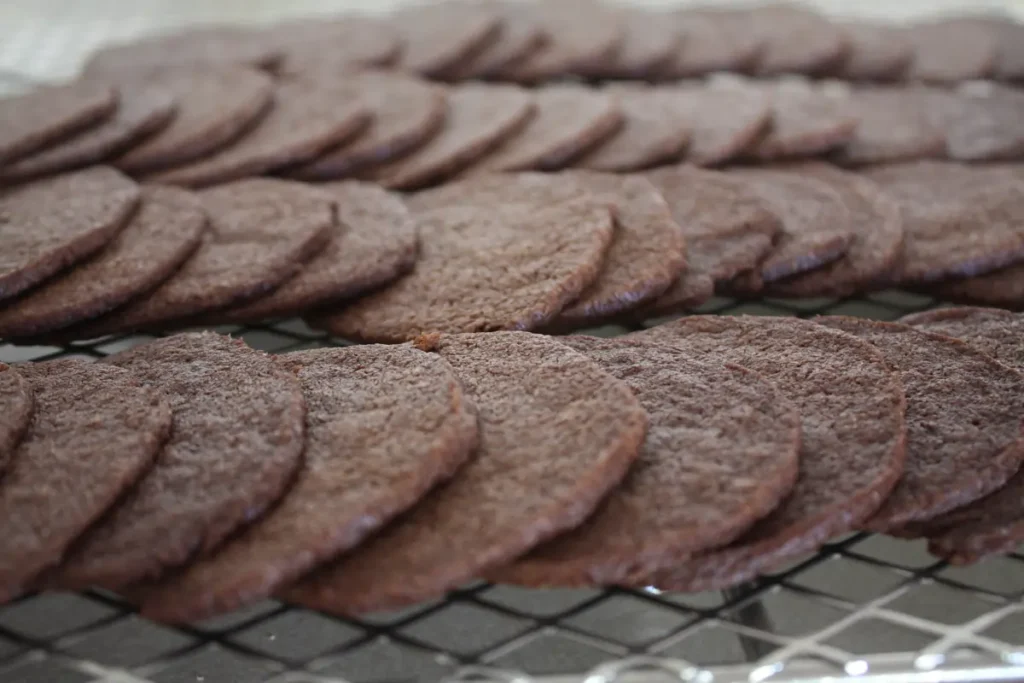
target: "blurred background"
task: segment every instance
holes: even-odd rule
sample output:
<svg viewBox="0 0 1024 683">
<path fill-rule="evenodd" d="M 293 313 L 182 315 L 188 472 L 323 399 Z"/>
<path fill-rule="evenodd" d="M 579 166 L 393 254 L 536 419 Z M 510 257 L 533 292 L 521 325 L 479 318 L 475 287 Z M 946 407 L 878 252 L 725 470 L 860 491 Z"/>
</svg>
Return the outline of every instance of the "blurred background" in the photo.
<svg viewBox="0 0 1024 683">
<path fill-rule="evenodd" d="M 184 24 L 209 21 L 268 22 L 283 17 L 348 11 L 365 12 L 385 12 L 396 6 L 410 3 L 396 0 L 0 0 L 0 72 L 21 74 L 32 79 L 59 79 L 74 76 L 85 55 L 100 44 Z M 897 19 L 945 13 L 995 11 L 1010 12 L 1024 18 L 1024 0 L 803 0 L 805 4 L 834 15 L 879 17 Z M 633 3 L 657 7 L 702 4 L 742 5 L 752 3 L 703 0 L 639 0 Z"/>
</svg>

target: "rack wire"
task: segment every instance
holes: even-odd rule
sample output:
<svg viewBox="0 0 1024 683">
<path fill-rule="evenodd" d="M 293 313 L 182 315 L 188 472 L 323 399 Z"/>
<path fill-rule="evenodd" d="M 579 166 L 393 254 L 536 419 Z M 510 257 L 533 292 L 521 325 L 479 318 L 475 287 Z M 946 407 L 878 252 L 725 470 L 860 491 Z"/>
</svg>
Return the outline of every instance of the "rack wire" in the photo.
<svg viewBox="0 0 1024 683">
<path fill-rule="evenodd" d="M 118 596 L 102 592 L 29 595 L 0 609 L 0 681 L 6 683 L 421 683 L 447 678 L 466 683 L 603 683 L 663 681 L 816 681 L 852 678 L 862 681 L 1024 681 L 1024 550 L 970 567 L 952 567 L 927 554 L 923 543 L 855 533 L 756 581 L 728 591 L 685 595 L 646 590 L 531 590 L 475 583 L 440 600 L 396 613 L 372 615 L 359 620 L 341 619 L 268 600 L 221 618 L 174 629 L 146 621 Z M 300 0 L 294 2 L 173 0 L 11 0 L 0 4 L 0 93 L 22 89 L 28 81 L 71 76 L 83 55 L 102 42 L 189 21 L 210 20 L 263 21 L 280 14 L 387 7 L 391 2 Z M 715 298 L 698 312 L 808 317 L 825 313 L 888 320 L 942 304 L 927 297 L 896 290 L 847 299 L 741 301 Z M 292 319 L 260 325 L 216 327 L 270 353 L 345 344 Z M 42 361 L 66 357 L 100 358 L 152 339 L 145 334 L 52 347 L 0 345 L 0 363 Z M 934 11 L 956 3 L 919 0 L 898 3 L 864 0 L 857 9 L 878 13 Z M 606 327 L 588 332 L 608 336 L 625 332 L 626 328 Z M 987 2 L 986 7 L 1009 7 L 1015 3 Z"/>
</svg>

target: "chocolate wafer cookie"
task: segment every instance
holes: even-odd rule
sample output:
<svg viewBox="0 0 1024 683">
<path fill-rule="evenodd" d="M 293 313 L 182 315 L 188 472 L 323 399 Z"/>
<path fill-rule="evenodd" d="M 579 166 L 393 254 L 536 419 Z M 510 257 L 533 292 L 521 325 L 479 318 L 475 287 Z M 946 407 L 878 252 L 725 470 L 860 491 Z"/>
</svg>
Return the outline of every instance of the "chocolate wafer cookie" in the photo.
<svg viewBox="0 0 1024 683">
<path fill-rule="evenodd" d="M 123 368 L 166 396 L 172 411 L 172 433 L 157 462 L 102 521 L 87 532 L 45 581 L 48 586 L 80 589 L 94 584 L 116 590 L 139 581 L 157 579 L 164 571 L 211 552 L 239 528 L 253 522 L 283 494 L 300 463 L 304 442 L 305 404 L 297 377 L 265 354 L 246 347 L 242 341 L 211 333 L 170 336 L 111 356 L 103 361 L 105 369 Z M 88 399 L 91 420 L 96 419 L 92 399 Z M 76 479 L 75 488 L 88 490 Z M 108 441 L 103 443 L 104 452 L 110 452 Z"/>
<path fill-rule="evenodd" d="M 619 483 L 638 454 L 646 428 L 646 414 L 626 385 L 605 372 L 586 357 L 549 337 L 518 332 L 479 335 L 434 335 L 416 342 L 450 362 L 478 411 L 480 444 L 475 455 L 447 485 L 433 492 L 405 516 L 362 547 L 319 570 L 283 593 L 286 599 L 331 613 L 356 614 L 400 607 L 440 595 L 492 568 L 511 561 L 546 539 L 582 523 L 608 491 Z"/>
<path fill-rule="evenodd" d="M 683 36 L 682 44 L 671 61 L 661 69 L 665 78 L 691 78 L 717 72 L 749 72 L 766 43 L 755 31 L 750 31 L 743 20 L 738 18 L 736 12 L 714 8 L 683 9 L 673 15 Z M 670 17 L 665 17 L 664 21 L 670 21 Z"/>
<path fill-rule="evenodd" d="M 747 29 L 756 32 L 765 44 L 757 58 L 754 69 L 760 77 L 784 74 L 796 74 L 817 75 L 829 72 L 844 59 L 849 49 L 849 42 L 842 29 L 824 17 L 809 9 L 793 4 L 774 4 L 745 10 Z"/>
<path fill-rule="evenodd" d="M 675 115 L 690 124 L 692 132 L 691 139 L 684 158 L 689 163 L 700 166 L 718 166 L 738 157 L 755 143 L 769 127 L 771 122 L 771 108 L 764 94 L 753 89 L 741 90 L 716 89 L 699 86 L 682 86 L 677 96 L 673 96 Z"/>
<path fill-rule="evenodd" d="M 903 27 L 878 22 L 862 21 L 845 21 L 840 26 L 848 41 L 848 52 L 838 65 L 835 72 L 838 77 L 853 81 L 896 81 L 905 75 L 914 57 L 913 49 Z"/>
<path fill-rule="evenodd" d="M 905 238 L 904 250 L 895 281 L 901 283 L 928 283 L 951 277 L 982 275 L 1024 259 L 1024 228 L 1020 222 L 1024 212 L 1024 182 L 1010 170 L 1001 168 L 982 168 L 937 161 L 919 161 L 872 168 L 863 172 L 899 203 L 903 215 Z M 962 239 L 969 231 L 971 240 Z"/>
<path fill-rule="evenodd" d="M 679 559 L 730 542 L 775 508 L 791 490 L 797 477 L 801 419 L 794 405 L 763 377 L 737 366 L 700 362 L 682 350 L 647 341 L 570 336 L 561 340 L 628 385 L 649 415 L 648 433 L 639 457 L 620 486 L 613 490 L 598 512 L 577 528 L 552 540 L 511 564 L 488 574 L 493 580 L 536 586 L 578 586 L 626 583 L 675 564 Z"/>
<path fill-rule="evenodd" d="M 622 33 L 619 46 L 610 57 L 607 64 L 597 70 L 596 75 L 611 78 L 634 79 L 650 79 L 661 73 L 674 60 L 684 43 L 684 33 L 675 22 L 666 20 L 664 13 L 639 7 L 630 7 L 622 11 L 620 20 Z"/>
<path fill-rule="evenodd" d="M 444 124 L 440 131 L 413 153 L 393 162 L 367 169 L 364 176 L 392 189 L 416 189 L 447 178 L 463 170 L 521 128 L 533 113 L 534 106 L 528 91 L 514 86 L 474 85 L 455 87 L 447 96 L 447 109 Z"/>
<path fill-rule="evenodd" d="M 198 200 L 187 191 L 154 186 L 143 188 L 141 206 L 122 231 L 95 256 L 7 303 L 0 310 L 0 338 L 29 337 L 49 333 L 98 316 L 150 291 L 168 278 L 199 246 L 207 220 Z"/>
<path fill-rule="evenodd" d="M 897 529 L 909 523 L 926 521 L 999 489 L 1019 468 L 1024 458 L 1024 421 L 1023 376 L 962 342 L 918 331 L 905 325 L 839 317 L 821 317 L 814 322 L 853 334 L 875 346 L 900 378 L 906 394 L 907 449 L 904 474 L 887 501 L 863 526 L 876 532 Z"/>
<path fill-rule="evenodd" d="M 903 471 L 905 440 L 903 388 L 878 351 L 854 336 L 792 318 L 700 316 L 684 318 L 631 336 L 673 346 L 707 361 L 738 363 L 765 376 L 800 411 L 802 426 L 799 474 L 792 494 L 774 511 L 729 545 L 683 560 L 636 583 L 671 590 L 697 591 L 719 589 L 750 579 L 787 560 L 815 550 L 833 536 L 853 530 L 876 511 L 894 487 Z"/>
<path fill-rule="evenodd" d="M 575 300 L 595 281 L 612 238 L 612 220 L 607 201 L 597 196 L 567 197 L 566 188 L 528 174 L 488 177 L 480 187 L 472 180 L 444 187 L 436 197 L 449 197 L 444 207 L 414 209 L 421 241 L 420 255 L 414 270 L 391 286 L 336 311 L 314 316 L 310 322 L 338 336 L 361 341 L 401 342 L 428 332 L 477 332 L 540 328 L 552 320 L 566 305 Z"/>
<path fill-rule="evenodd" d="M 905 34 L 911 43 L 913 56 L 907 75 L 910 80 L 940 83 L 954 83 L 967 80 L 983 78 L 991 73 L 995 66 L 998 52 L 997 42 L 993 33 L 969 19 L 950 18 L 916 23 L 908 27 Z"/>
<path fill-rule="evenodd" d="M 298 273 L 310 257 L 329 239 L 334 220 L 333 202 L 314 188 L 286 181 L 267 179 L 248 179 L 206 190 L 197 195 L 210 220 L 201 244 L 178 271 L 154 290 L 99 318 L 60 331 L 62 338 L 91 338 L 108 334 L 180 324 L 187 318 L 247 301 L 280 285 Z"/>
<path fill-rule="evenodd" d="M 745 153 L 761 162 L 789 158 L 817 156 L 841 148 L 855 136 L 859 123 L 857 116 L 846 107 L 845 101 L 827 96 L 821 91 L 808 86 L 783 84 L 771 86 L 758 86 L 754 88 L 765 92 L 771 103 L 772 117 L 771 124 L 765 134 Z M 747 83 L 739 87 L 752 87 Z"/>
<path fill-rule="evenodd" d="M 38 284 L 61 270 L 86 258 L 110 242 L 126 225 L 139 200 L 139 189 L 135 183 L 113 169 L 106 167 L 93 168 L 44 179 L 0 192 L 0 244 L 4 245 L 0 257 L 0 301 L 9 299 Z"/>
<path fill-rule="evenodd" d="M 320 252 L 306 263 L 298 274 L 268 294 L 244 305 L 208 314 L 209 322 L 249 322 L 281 316 L 295 315 L 313 308 L 350 299 L 388 284 L 410 270 L 415 263 L 418 250 L 417 223 L 399 198 L 377 186 L 356 181 L 345 181 L 318 186 L 330 200 L 337 203 L 338 219 L 329 242 Z"/>
<path fill-rule="evenodd" d="M 389 23 L 398 31 L 403 45 L 398 64 L 399 68 L 428 77 L 443 78 L 450 72 L 457 70 L 463 61 L 471 58 L 483 50 L 500 31 L 500 16 L 483 5 L 464 3 L 442 3 L 433 5 L 426 4 L 402 9 L 389 18 Z"/>
<path fill-rule="evenodd" d="M 368 127 L 355 138 L 329 150 L 316 159 L 285 171 L 287 176 L 302 180 L 331 180 L 352 175 L 374 164 L 385 164 L 408 154 L 424 144 L 443 127 L 446 116 L 446 98 L 444 90 L 425 81 L 389 73 L 373 73 L 348 77 L 362 88 L 361 98 L 370 109 L 371 119 Z"/>
<path fill-rule="evenodd" d="M 158 389 L 143 384 L 129 371 L 109 365 L 68 359 L 19 365 L 18 371 L 31 387 L 35 406 L 32 422 L 15 453 L 11 467 L 0 480 L 0 507 L 4 528 L 0 540 L 0 604 L 24 592 L 40 572 L 59 563 L 70 544 L 113 505 L 142 475 L 155 460 L 170 432 L 172 419 L 168 401 Z"/>
<path fill-rule="evenodd" d="M 297 374 L 308 407 L 305 456 L 295 481 L 279 504 L 266 516 L 214 553 L 144 592 L 141 610 L 147 617 L 163 621 L 182 622 L 212 617 L 265 597 L 315 567 L 352 548 L 424 496 L 437 482 L 449 478 L 469 457 L 477 442 L 476 412 L 449 366 L 438 354 L 427 354 L 409 345 L 395 346 L 374 345 L 290 353 L 279 357 L 282 363 Z"/>
<path fill-rule="evenodd" d="M 31 388 L 26 380 L 16 370 L 5 364 L 0 363 L 0 480 L 8 466 L 14 451 L 22 439 L 29 425 L 33 410 L 33 401 Z"/>
<path fill-rule="evenodd" d="M 524 6 L 519 3 L 498 0 L 486 3 L 488 9 L 501 17 L 500 31 L 496 37 L 479 51 L 448 72 L 446 76 L 451 80 L 482 79 L 496 78 L 502 71 L 516 63 L 527 59 L 542 46 L 546 39 L 540 23 L 531 16 L 529 6 Z"/>
<path fill-rule="evenodd" d="M 0 164 L 6 165 L 75 133 L 100 123 L 114 114 L 118 106 L 119 99 L 117 91 L 106 84 L 91 82 L 79 82 L 63 86 L 38 88 L 27 93 L 0 98 L 0 121 L 4 122 L 0 130 Z"/>
<path fill-rule="evenodd" d="M 118 90 L 120 94 L 118 108 L 110 118 L 68 138 L 62 138 L 13 163 L 7 164 L 0 168 L 0 182 L 22 180 L 76 169 L 106 161 L 131 146 L 158 132 L 168 124 L 176 113 L 175 99 L 160 87 L 122 87 Z"/>
<path fill-rule="evenodd" d="M 947 151 L 947 137 L 942 127 L 934 124 L 934 113 L 927 110 L 924 99 L 905 88 L 866 88 L 855 90 L 842 100 L 844 108 L 857 118 L 858 124 L 851 138 L 841 147 L 830 154 L 830 159 L 840 164 L 855 166 L 944 157 Z"/>
<path fill-rule="evenodd" d="M 119 168 L 133 174 L 150 173 L 197 159 L 216 151 L 232 142 L 263 116 L 272 104 L 273 86 L 269 77 L 259 72 L 240 68 L 197 68 L 166 70 L 144 76 L 134 76 L 130 83 L 143 79 L 168 92 L 177 101 L 177 113 L 169 125 L 157 134 L 129 150 L 113 163 Z"/>
<path fill-rule="evenodd" d="M 294 81 L 282 83 L 275 88 L 273 108 L 238 140 L 214 153 L 187 164 L 170 168 L 147 177 L 150 182 L 194 187 L 207 186 L 258 175 L 311 160 L 326 149 L 351 138 L 362 130 L 369 121 L 370 111 L 362 98 L 362 88 L 356 83 L 348 83 L 342 80 L 316 82 Z"/>
<path fill-rule="evenodd" d="M 946 153 L 949 158 L 961 161 L 1015 160 L 1024 156 L 1024 95 L 1018 89 L 987 83 L 971 83 L 963 86 L 954 92 L 941 89 L 917 89 L 909 92 L 908 97 L 920 98 L 920 106 L 927 112 L 933 125 L 944 133 L 946 144 Z"/>
<path fill-rule="evenodd" d="M 385 18 L 357 15 L 347 15 L 334 20 L 321 17 L 280 22 L 261 30 L 261 38 L 281 51 L 282 58 L 272 71 L 281 78 L 329 78 L 352 73 L 364 68 L 390 66 L 396 61 L 402 50 L 402 42 L 398 32 Z"/>
</svg>

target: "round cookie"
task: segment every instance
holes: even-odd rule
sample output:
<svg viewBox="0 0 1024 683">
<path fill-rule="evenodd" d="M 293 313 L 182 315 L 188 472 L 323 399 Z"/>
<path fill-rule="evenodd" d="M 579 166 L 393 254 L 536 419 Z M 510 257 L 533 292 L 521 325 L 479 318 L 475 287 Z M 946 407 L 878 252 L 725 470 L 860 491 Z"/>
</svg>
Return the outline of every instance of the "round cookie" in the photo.
<svg viewBox="0 0 1024 683">
<path fill-rule="evenodd" d="M 256 71 L 239 68 L 193 68 L 160 71 L 127 81 L 131 84 L 141 78 L 166 91 L 176 100 L 178 106 L 176 116 L 166 128 L 126 152 L 114 162 L 117 167 L 132 174 L 151 173 L 198 159 L 227 145 L 241 135 L 270 109 L 273 97 L 273 84 L 268 76 Z"/>
<path fill-rule="evenodd" d="M 448 95 L 445 122 L 440 131 L 413 153 L 387 164 L 366 169 L 365 177 L 393 189 L 412 190 L 445 179 L 463 170 L 518 130 L 527 122 L 534 109 L 531 96 L 526 90 L 513 86 L 497 86 L 474 84 L 467 84 L 452 89 Z"/>
<path fill-rule="evenodd" d="M 15 450 L 22 439 L 30 423 L 33 411 L 33 398 L 30 386 L 17 370 L 0 362 L 0 481 L 8 466 Z"/>
<path fill-rule="evenodd" d="M 557 537 L 507 566 L 488 573 L 493 581 L 538 586 L 582 586 L 630 583 L 664 567 L 671 567 L 681 558 L 729 543 L 759 519 L 771 512 L 792 489 L 797 476 L 801 421 L 795 406 L 764 378 L 739 366 L 702 363 L 680 349 L 645 341 L 569 336 L 560 341 L 583 354 L 629 386 L 649 416 L 648 434 L 638 458 L 623 481 L 602 504 L 601 509 L 579 527 Z"/>
<path fill-rule="evenodd" d="M 771 109 L 765 94 L 752 90 L 734 90 L 711 88 L 700 86 L 681 86 L 679 92 L 673 96 L 676 115 L 691 126 L 691 140 L 684 157 L 686 162 L 699 166 L 717 166 L 739 157 L 759 139 L 771 123 Z"/>
<path fill-rule="evenodd" d="M 666 20 L 665 13 L 639 7 L 631 7 L 622 9 L 621 20 L 621 37 L 619 47 L 610 58 L 607 64 L 601 67 L 597 73 L 606 78 L 637 79 L 649 79 L 663 72 L 664 68 L 673 61 L 683 45 L 684 33 L 675 22 Z"/>
<path fill-rule="evenodd" d="M 446 97 L 443 90 L 427 82 L 395 74 L 373 73 L 349 77 L 362 88 L 362 99 L 371 111 L 371 119 L 368 127 L 355 138 L 329 150 L 314 160 L 286 170 L 286 175 L 295 179 L 315 181 L 343 178 L 374 164 L 383 164 L 404 156 L 424 144 L 438 132 L 444 124 L 446 115 Z"/>
<path fill-rule="evenodd" d="M 920 105 L 929 115 L 933 125 L 944 133 L 946 142 L 946 155 L 951 159 L 969 162 L 1003 160 L 1019 160 L 1024 154 L 1024 95 L 1018 89 L 994 84 L 967 84 L 954 92 L 936 88 L 911 91 L 911 95 L 921 99 Z"/>
<path fill-rule="evenodd" d="M 902 27 L 879 22 L 861 21 L 847 21 L 839 24 L 849 43 L 848 52 L 834 72 L 837 77 L 852 81 L 891 81 L 900 79 L 907 72 L 914 55 L 912 46 Z"/>
<path fill-rule="evenodd" d="M 469 458 L 477 443 L 476 412 L 449 366 L 438 354 L 427 354 L 412 347 L 374 345 L 288 353 L 278 359 L 298 376 L 307 405 L 307 433 L 303 464 L 292 486 L 274 509 L 219 550 L 143 592 L 141 611 L 147 618 L 176 623 L 191 622 L 224 613 L 265 597 L 321 564 L 353 548 L 420 499 L 438 482 L 448 479 Z"/>
<path fill-rule="evenodd" d="M 356 84 L 343 81 L 317 82 L 290 81 L 277 85 L 274 94 L 274 105 L 267 114 L 238 140 L 214 153 L 187 164 L 170 168 L 146 177 L 149 182 L 195 187 L 212 185 L 264 174 L 276 169 L 309 161 L 325 150 L 356 135 L 369 121 L 370 111 L 362 97 L 362 89 Z"/>
<path fill-rule="evenodd" d="M 845 254 L 838 259 L 813 270 L 769 283 L 765 288 L 765 295 L 783 297 L 846 297 L 870 288 L 886 279 L 900 258 L 903 242 L 902 218 L 898 205 L 872 182 L 860 175 L 845 172 L 825 163 L 810 162 L 784 167 L 784 171 L 823 183 L 839 195 L 848 211 L 852 237 Z"/>
<path fill-rule="evenodd" d="M 671 345 L 707 361 L 738 363 L 762 375 L 799 409 L 802 425 L 799 473 L 793 492 L 772 512 L 727 546 L 690 558 L 635 582 L 668 590 L 702 591 L 722 589 L 750 579 L 777 565 L 817 549 L 832 537 L 855 529 L 875 512 L 896 484 L 903 470 L 905 437 L 904 398 L 901 385 L 876 349 L 851 335 L 793 318 L 701 316 L 680 319 L 630 336 Z"/>
<path fill-rule="evenodd" d="M 616 131 L 622 122 L 622 114 L 615 100 L 607 94 L 577 84 L 541 86 L 531 92 L 535 110 L 534 114 L 521 130 L 505 140 L 501 144 L 471 167 L 467 172 L 494 171 L 556 170 L 564 166 L 574 157 L 597 145 Z"/>
<path fill-rule="evenodd" d="M 486 7 L 472 3 L 443 3 L 432 5 L 411 6 L 397 12 L 389 18 L 389 22 L 399 33 L 403 47 L 397 66 L 403 70 L 432 78 L 444 78 L 450 71 L 457 71 L 465 60 L 470 59 L 483 50 L 500 32 L 500 17 Z"/>
<path fill-rule="evenodd" d="M 843 107 L 859 121 L 851 139 L 830 154 L 830 160 L 843 165 L 856 166 L 945 157 L 947 149 L 946 136 L 941 128 L 934 123 L 921 98 L 903 88 L 866 88 L 852 91 L 843 101 Z"/>
<path fill-rule="evenodd" d="M 985 496 L 1003 485 L 1019 468 L 1024 458 L 1024 434 L 1021 427 L 1024 416 L 1024 377 L 962 342 L 918 331 L 909 326 L 839 317 L 820 317 L 814 322 L 858 336 L 876 347 L 899 376 L 906 394 L 907 452 L 903 476 L 884 505 L 862 526 L 873 531 L 886 531 L 930 519 Z"/>
<path fill-rule="evenodd" d="M 530 11 L 514 3 L 500 1 L 486 4 L 489 9 L 499 14 L 501 18 L 500 34 L 481 50 L 450 71 L 447 76 L 450 80 L 491 79 L 496 77 L 504 70 L 513 64 L 527 59 L 542 46 L 546 38 L 539 22 L 530 16 Z"/>
<path fill-rule="evenodd" d="M 937 161 L 918 161 L 866 169 L 863 173 L 897 201 L 903 215 L 905 238 L 904 250 L 895 280 L 904 284 L 934 282 L 945 278 L 981 275 L 1013 263 L 1024 257 L 1024 225 L 1020 222 L 1024 212 L 1024 182 L 1006 168 L 982 168 Z M 971 234 L 971 240 L 962 239 L 967 232 Z"/>
<path fill-rule="evenodd" d="M 674 220 L 667 204 L 658 191 L 650 182 L 640 177 L 572 171 L 568 176 L 587 190 L 597 195 L 606 196 L 614 208 L 615 232 L 597 280 L 575 301 L 559 313 L 551 327 L 559 329 L 585 327 L 634 308 L 664 293 L 686 268 L 686 247 L 683 230 Z"/>
<path fill-rule="evenodd" d="M 172 410 L 172 434 L 156 464 L 99 524 L 88 531 L 46 581 L 47 585 L 77 590 L 92 585 L 116 590 L 140 581 L 156 579 L 166 570 L 211 553 L 235 531 L 259 518 L 285 491 L 299 465 L 304 445 L 305 404 L 298 378 L 267 355 L 247 347 L 242 341 L 211 333 L 180 335 L 157 340 L 108 357 L 103 363 L 130 371 L 146 385 L 163 391 Z"/>
<path fill-rule="evenodd" d="M 280 50 L 265 40 L 259 32 L 235 26 L 211 24 L 203 26 L 191 26 L 174 32 L 151 35 L 131 42 L 106 46 L 94 52 L 83 67 L 86 76 L 113 77 L 142 74 L 146 75 L 170 67 L 213 68 L 244 66 L 259 69 L 273 68 L 281 58 Z"/>
<path fill-rule="evenodd" d="M 572 166 L 598 171 L 625 172 L 645 169 L 675 160 L 682 156 L 691 139 L 691 125 L 685 118 L 678 115 L 677 97 L 683 100 L 684 106 L 687 96 L 673 89 L 639 87 L 632 85 L 608 88 L 608 92 L 614 95 L 623 117 L 622 124 L 617 131 L 590 151 L 573 160 Z"/>
<path fill-rule="evenodd" d="M 755 32 L 765 42 L 753 68 L 759 77 L 793 74 L 817 75 L 827 73 L 843 60 L 849 49 L 848 39 L 841 28 L 816 12 L 794 4 L 775 4 L 744 10 L 748 29 Z"/>
<path fill-rule="evenodd" d="M 347 15 L 334 20 L 323 17 L 278 22 L 261 30 L 263 40 L 269 41 L 283 53 L 280 62 L 273 70 L 281 78 L 330 78 L 364 68 L 388 66 L 394 63 L 401 52 L 402 46 L 398 32 L 383 18 L 353 15 Z"/>
<path fill-rule="evenodd" d="M 0 245 L 0 301 L 7 300 L 38 284 L 61 270 L 82 260 L 108 244 L 126 225 L 139 200 L 139 190 L 136 184 L 112 168 L 94 167 L 85 170 L 48 178 L 0 192 Z"/>
<path fill-rule="evenodd" d="M 70 135 L 98 124 L 112 116 L 118 107 L 118 93 L 107 85 L 88 82 L 80 82 L 62 86 L 38 88 L 29 92 L 0 98 L 0 165 L 5 166 L 11 162 L 35 152 Z"/>
<path fill-rule="evenodd" d="M 241 306 L 211 313 L 208 317 L 211 322 L 249 322 L 292 315 L 333 302 L 350 299 L 388 284 L 410 270 L 416 261 L 418 247 L 417 224 L 398 197 L 375 185 L 352 180 L 317 186 L 337 205 L 338 219 L 333 235 L 327 245 L 305 265 L 299 273 L 268 294 Z"/>
<path fill-rule="evenodd" d="M 39 573 L 59 563 L 72 542 L 106 512 L 144 473 L 157 456 L 170 433 L 172 418 L 168 401 L 157 388 L 145 386 L 128 370 L 88 361 L 66 359 L 19 366 L 18 371 L 31 387 L 36 407 L 31 425 L 17 449 L 12 465 L 0 481 L 0 513 L 4 522 L 0 543 L 0 604 L 22 593 Z"/>
<path fill-rule="evenodd" d="M 622 479 L 641 448 L 647 421 L 645 412 L 625 384 L 613 378 L 584 356 L 550 337 L 519 332 L 480 335 L 437 335 L 416 342 L 450 362 L 478 412 L 480 444 L 474 457 L 445 486 L 434 491 L 404 517 L 354 552 L 320 569 L 283 593 L 286 600 L 333 613 L 356 614 L 400 607 L 440 595 L 494 567 L 505 564 L 558 533 L 578 526 Z"/>
<path fill-rule="evenodd" d="M 905 34 L 912 46 L 913 56 L 906 76 L 910 80 L 945 84 L 987 77 L 995 67 L 998 49 L 995 37 L 990 31 L 969 19 L 950 18 L 912 24 L 905 29 Z"/>
<path fill-rule="evenodd" d="M 297 274 L 328 239 L 334 222 L 332 201 L 317 190 L 287 181 L 267 179 L 248 179 L 210 189 L 197 194 L 210 223 L 201 243 L 192 255 L 173 275 L 154 290 L 99 318 L 73 326 L 61 332 L 62 338 L 94 338 L 103 335 L 177 324 L 187 318 L 248 301 L 278 286 Z"/>
<path fill-rule="evenodd" d="M 781 220 L 782 230 L 772 250 L 756 267 L 756 279 L 767 283 L 809 271 L 836 260 L 844 255 L 854 238 L 854 227 L 850 219 L 850 212 L 839 194 L 826 184 L 808 176 L 800 176 L 773 169 L 750 168 L 731 171 L 730 175 L 763 201 L 766 207 Z"/>
<path fill-rule="evenodd" d="M 902 317 L 896 322 L 914 327 L 923 331 L 959 339 L 1010 367 L 1024 372 L 1024 318 L 1007 310 L 975 307 L 956 307 L 931 310 Z"/>
<path fill-rule="evenodd" d="M 0 309 L 0 338 L 30 337 L 48 333 L 103 314 L 152 290 L 167 279 L 199 246 L 206 223 L 206 216 L 195 197 L 182 190 L 154 186 L 143 188 L 140 208 L 122 231 L 95 256 L 8 303 Z"/>
<path fill-rule="evenodd" d="M 816 156 L 842 147 L 854 137 L 859 124 L 858 118 L 847 109 L 844 101 L 827 96 L 823 92 L 803 86 L 779 85 L 754 87 L 764 90 L 771 103 L 771 125 L 763 136 L 746 151 L 747 155 L 761 162 L 790 158 Z M 748 83 L 740 87 L 752 87 Z"/>
<path fill-rule="evenodd" d="M 769 210 L 763 201 L 744 184 L 723 173 L 681 166 L 654 170 L 643 174 L 662 193 L 677 224 L 682 228 L 686 245 L 687 268 L 676 282 L 658 298 L 637 310 L 636 315 L 641 318 L 671 314 L 696 308 L 713 295 L 716 284 L 729 282 L 739 274 L 755 268 L 770 251 L 782 228 L 779 218 Z"/>
<path fill-rule="evenodd" d="M 453 200 L 441 208 L 414 210 L 420 234 L 420 253 L 415 270 L 389 287 L 339 310 L 316 316 L 313 324 L 343 338 L 373 342 L 401 342 L 428 332 L 480 332 L 541 328 L 553 319 L 566 305 L 575 300 L 595 281 L 612 238 L 612 218 L 606 201 L 596 196 L 565 197 L 565 189 L 529 176 L 498 176 L 483 181 L 501 183 L 496 192 L 486 188 L 475 190 L 473 181 L 446 186 L 443 192 Z M 484 199 L 497 196 L 495 203 Z"/>
<path fill-rule="evenodd" d="M 160 88 L 122 88 L 120 90 L 120 105 L 110 118 L 69 138 L 64 138 L 0 169 L 0 182 L 18 181 L 72 170 L 103 162 L 143 139 L 156 133 L 167 125 L 175 114 L 176 106 L 174 99 Z"/>
<path fill-rule="evenodd" d="M 662 68 L 662 75 L 666 78 L 694 78 L 717 72 L 748 72 L 764 47 L 764 41 L 754 31 L 750 31 L 743 20 L 737 18 L 737 12 L 723 9 L 702 8 L 698 9 L 685 9 L 675 13 L 673 17 L 677 22 L 677 28 L 683 34 L 682 44 L 673 59 Z"/>
<path fill-rule="evenodd" d="M 1017 311 L 1024 309 L 1024 265 L 1017 264 L 975 277 L 945 281 L 928 287 L 928 292 L 943 301 L 997 307 Z"/>
<path fill-rule="evenodd" d="M 1011 17 L 1001 16 L 993 16 L 980 19 L 985 27 L 994 35 L 997 43 L 997 55 L 993 73 L 995 79 L 1003 81 L 1019 81 L 1024 80 L 1024 26 L 1018 21 Z"/>
</svg>

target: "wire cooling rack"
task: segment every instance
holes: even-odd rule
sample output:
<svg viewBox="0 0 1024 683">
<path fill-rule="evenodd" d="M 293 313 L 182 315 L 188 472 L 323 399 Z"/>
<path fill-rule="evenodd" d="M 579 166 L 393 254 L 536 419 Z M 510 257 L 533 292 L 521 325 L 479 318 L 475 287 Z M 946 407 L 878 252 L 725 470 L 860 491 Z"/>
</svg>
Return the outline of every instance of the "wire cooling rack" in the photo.
<svg viewBox="0 0 1024 683">
<path fill-rule="evenodd" d="M 346 621 L 269 600 L 221 618 L 176 629 L 148 622 L 117 596 L 102 592 L 29 596 L 0 609 L 0 683 L 420 683 L 446 678 L 484 683 L 643 683 L 668 680 L 707 681 L 818 681 L 849 677 L 864 681 L 1024 680 L 1024 550 L 970 567 L 950 567 L 927 554 L 922 544 L 857 533 L 761 579 L 729 591 L 688 595 L 642 590 L 528 590 L 480 583 L 467 586 L 445 599 L 397 613 Z M 83 56 L 99 44 L 182 23 L 207 20 L 263 21 L 288 13 L 306 14 L 341 9 L 378 10 L 396 3 L 383 0 L 218 0 L 5 0 L 0 3 L 0 93 L 20 89 L 30 81 L 73 76 Z M 844 314 L 887 320 L 940 305 L 930 298 L 892 290 L 854 299 L 745 302 L 715 298 L 700 313 L 802 316 Z M 215 328 L 243 338 L 249 345 L 273 353 L 344 344 L 293 320 L 255 326 Z M 100 358 L 153 338 L 130 335 L 57 348 L 0 345 L 0 362 L 40 361 L 66 357 Z M 860 1 L 820 0 L 818 4 L 872 14 L 921 14 L 966 5 L 955 0 Z M 1021 3 L 989 1 L 982 7 L 1021 11 Z M 608 326 L 590 333 L 614 336 L 627 330 Z"/>
</svg>

